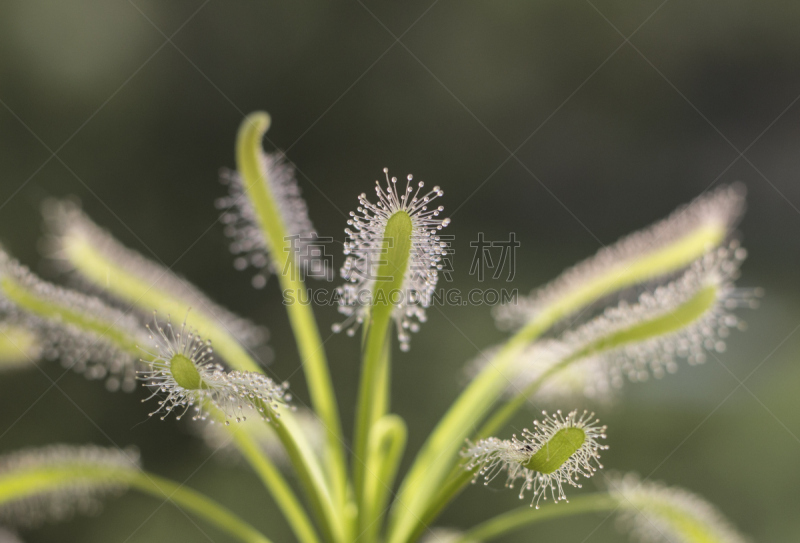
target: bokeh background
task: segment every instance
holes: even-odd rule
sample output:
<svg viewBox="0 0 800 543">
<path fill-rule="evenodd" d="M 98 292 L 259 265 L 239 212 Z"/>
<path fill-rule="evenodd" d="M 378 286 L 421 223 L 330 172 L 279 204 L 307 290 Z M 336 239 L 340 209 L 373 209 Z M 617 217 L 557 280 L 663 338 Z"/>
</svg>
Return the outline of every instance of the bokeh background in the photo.
<svg viewBox="0 0 800 543">
<path fill-rule="evenodd" d="M 443 185 L 454 241 L 455 286 L 530 289 L 625 233 L 648 224 L 712 187 L 739 180 L 748 186 L 749 209 L 739 229 L 750 254 L 739 285 L 765 288 L 761 309 L 744 313 L 750 329 L 731 338 L 725 355 L 661 381 L 626 386 L 618 402 L 598 412 L 609 428 L 607 468 L 634 471 L 699 492 L 758 542 L 795 542 L 800 531 L 800 364 L 800 209 L 800 71 L 800 5 L 774 0 L 689 2 L 685 0 L 488 2 L 278 2 L 262 0 L 200 1 L 3 0 L 0 11 L 0 240 L 12 253 L 41 273 L 39 205 L 45 197 L 75 195 L 94 218 L 127 244 L 168 263 L 219 301 L 271 329 L 272 372 L 289 377 L 300 403 L 308 399 L 275 281 L 254 293 L 248 275 L 234 271 L 213 201 L 225 191 L 217 181 L 218 168 L 233 165 L 233 138 L 244 113 L 261 108 L 273 114 L 266 149 L 282 149 L 295 165 L 317 229 L 341 242 L 347 214 L 387 165 L 398 177 L 410 172 L 429 183 Z M 245 467 L 216 459 L 181 422 L 148 420 L 143 391 L 113 394 L 52 362 L 0 377 L 0 452 L 57 442 L 138 445 L 147 468 L 213 494 L 280 542 L 292 539 L 272 503 Z M 486 306 L 434 308 L 408 353 L 395 357 L 394 410 L 408 420 L 413 453 L 464 383 L 462 366 L 482 349 L 501 340 Z M 83 518 L 23 533 L 28 542 L 188 542 L 229 540 L 201 523 L 203 533 L 171 506 L 132 493 L 110 502 L 98 518 Z M 489 280 L 481 286 L 468 272 L 477 233 L 503 240 L 513 231 L 521 242 L 514 281 Z M 461 527 L 521 504 L 499 481 L 490 488 L 472 487 L 444 514 L 440 524 Z M 547 524 L 506 539 L 597 543 L 625 540 L 611 521 L 589 515 L 562 524 Z M 358 343 L 342 335 L 327 340 L 333 373 L 349 430 L 358 368 Z M 316 309 L 323 331 L 339 320 L 334 307 Z M 515 421 L 517 431 L 535 416 L 528 412 Z"/>
</svg>

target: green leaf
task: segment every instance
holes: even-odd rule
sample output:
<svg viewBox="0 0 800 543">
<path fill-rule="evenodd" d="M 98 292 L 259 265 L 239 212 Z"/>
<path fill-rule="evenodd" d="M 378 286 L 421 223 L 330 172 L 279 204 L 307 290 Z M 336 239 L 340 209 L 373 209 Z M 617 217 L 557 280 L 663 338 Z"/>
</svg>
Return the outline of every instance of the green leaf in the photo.
<svg viewBox="0 0 800 543">
<path fill-rule="evenodd" d="M 458 451 L 464 441 L 502 395 L 509 379 L 513 379 L 517 370 L 512 367 L 523 350 L 561 319 L 616 292 L 673 272 L 686 266 L 723 241 L 740 214 L 743 206 L 743 192 L 737 185 L 700 198 L 688 207 L 680 209 L 665 221 L 621 241 L 619 246 L 605 249 L 597 256 L 569 270 L 546 289 L 534 314 L 497 353 L 461 394 L 438 424 L 417 456 L 400 489 L 396 503 L 404 505 L 393 507 L 388 543 L 405 543 L 415 531 L 415 527 L 440 491 L 456 460 Z"/>
<path fill-rule="evenodd" d="M 231 318 L 218 318 L 228 314 L 183 280 L 178 279 L 167 270 L 118 245 L 116 241 L 107 236 L 103 238 L 91 234 L 86 228 L 67 230 L 62 234 L 63 255 L 69 262 L 86 280 L 115 297 L 130 304 L 144 314 L 149 314 L 154 311 L 171 316 L 175 320 L 185 319 L 187 325 L 203 337 L 211 341 L 215 350 L 231 367 L 244 371 L 263 371 L 236 338 L 237 327 Z M 171 283 L 184 284 L 180 289 Z"/>
<path fill-rule="evenodd" d="M 392 491 L 395 478 L 405 446 L 407 435 L 406 423 L 398 415 L 385 415 L 376 422 L 370 435 L 369 451 L 367 457 L 368 461 L 365 471 L 365 477 L 364 488 L 359 508 L 360 533 L 365 541 L 374 541 L 381 527 L 381 523 L 389 497 Z"/>
<path fill-rule="evenodd" d="M 0 278 L 0 290 L 5 297 L 22 309 L 32 314 L 42 318 L 60 322 L 96 335 L 126 351 L 133 353 L 139 352 L 135 338 L 131 333 L 104 319 L 97 318 L 91 314 L 82 311 L 74 305 L 55 296 L 47 298 L 11 276 L 6 275 Z"/>
<path fill-rule="evenodd" d="M 542 448 L 533 455 L 527 463 L 523 464 L 524 467 L 544 474 L 549 474 L 558 470 L 575 452 L 579 450 L 585 441 L 586 435 L 582 428 L 571 427 L 562 429 L 555 433 Z"/>
</svg>

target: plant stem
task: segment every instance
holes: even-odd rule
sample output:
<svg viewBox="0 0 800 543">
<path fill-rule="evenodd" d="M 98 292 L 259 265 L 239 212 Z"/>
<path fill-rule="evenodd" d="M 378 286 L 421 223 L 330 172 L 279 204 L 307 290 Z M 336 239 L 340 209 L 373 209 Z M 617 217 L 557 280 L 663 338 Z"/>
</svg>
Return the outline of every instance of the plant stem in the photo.
<svg viewBox="0 0 800 543">
<path fill-rule="evenodd" d="M 150 473 L 139 472 L 128 482 L 131 486 L 143 492 L 148 493 L 159 499 L 166 499 L 191 512 L 200 518 L 224 531 L 245 543 L 271 543 L 269 539 L 229 510 L 199 492 L 183 486 L 175 482 Z"/>
<path fill-rule="evenodd" d="M 336 509 L 326 485 L 325 477 L 319 466 L 313 451 L 298 437 L 300 434 L 297 428 L 289 428 L 284 422 L 284 416 L 276 412 L 260 400 L 256 400 L 260 412 L 268 413 L 269 420 L 264 422 L 270 425 L 276 433 L 292 463 L 295 473 L 305 491 L 306 496 L 322 528 L 323 535 L 329 542 L 342 542 L 346 540 L 344 531 L 346 525 L 345 520 Z"/>
<path fill-rule="evenodd" d="M 285 299 L 294 299 L 287 307 L 288 315 L 295 335 L 313 406 L 326 428 L 326 441 L 325 454 L 333 497 L 340 514 L 344 514 L 347 500 L 347 474 L 339 412 L 322 343 L 313 313 L 309 306 L 298 303 L 299 295 L 306 290 L 292 254 L 291 242 L 287 237 L 281 213 L 269 189 L 269 183 L 261 164 L 261 139 L 271 123 L 267 113 L 256 112 L 247 116 L 242 123 L 237 137 L 236 152 L 238 169 L 243 179 L 243 185 L 257 215 L 270 251 L 276 270 L 283 270 L 277 274 Z"/>
<path fill-rule="evenodd" d="M 364 468 L 372 463 L 369 458 L 370 433 L 375 422 L 380 419 L 388 408 L 390 378 L 391 374 L 390 327 L 396 306 L 392 301 L 395 293 L 406 294 L 402 292 L 412 248 L 413 222 L 409 214 L 403 209 L 395 212 L 388 218 L 383 234 L 381 254 L 386 256 L 378 268 L 372 292 L 372 303 L 369 310 L 365 345 L 362 358 L 361 380 L 356 415 L 356 425 L 353 468 L 356 497 L 360 505 L 363 496 Z M 376 273 L 370 268 L 368 274 Z"/>
<path fill-rule="evenodd" d="M 506 373 L 516 358 L 528 342 L 529 338 L 518 333 L 497 354 L 477 378 L 472 381 L 450 408 L 429 437 L 406 476 L 393 506 L 388 542 L 397 543 L 408 541 L 417 524 L 430 504 L 430 500 L 437 494 L 452 465 L 454 457 L 474 427 L 475 422 L 481 419 L 501 394 L 506 382 Z"/>
<path fill-rule="evenodd" d="M 470 440 L 474 442 L 492 435 L 508 423 L 511 418 L 524 406 L 526 402 L 544 383 L 547 379 L 565 368 L 577 358 L 571 357 L 551 367 L 501 408 L 487 421 L 479 429 Z M 419 536 L 426 526 L 430 524 L 453 499 L 459 494 L 474 477 L 474 473 L 456 465 L 451 471 L 446 483 L 432 501 L 430 506 L 425 512 L 421 522 L 415 531 L 415 536 Z"/>
<path fill-rule="evenodd" d="M 230 432 L 238 449 L 252 467 L 270 493 L 286 519 L 298 540 L 302 543 L 319 543 L 319 538 L 310 520 L 295 494 L 282 475 L 269 458 L 262 451 L 255 441 L 241 428 Z"/>
<path fill-rule="evenodd" d="M 595 512 L 613 512 L 619 506 L 617 501 L 613 499 L 606 493 L 595 493 L 577 497 L 564 504 L 553 504 L 537 510 L 531 507 L 520 508 L 501 514 L 478 525 L 464 533 L 455 543 L 470 543 L 487 541 L 498 537 L 525 526 L 548 520 Z"/>
<path fill-rule="evenodd" d="M 363 495 L 359 507 L 359 535 L 365 541 L 375 541 L 380 529 L 385 507 L 394 482 L 396 473 L 406 443 L 407 429 L 404 421 L 398 415 L 386 415 L 376 422 L 370 435 L 370 440 L 368 458 L 369 463 L 366 467 Z"/>
<path fill-rule="evenodd" d="M 575 358 L 569 358 L 550 368 L 519 393 L 515 395 L 513 399 L 504 404 L 502 408 L 495 412 L 490 419 L 483 424 L 473 437 L 475 441 L 486 438 L 492 435 L 507 424 L 510 420 L 525 404 L 528 399 L 535 394 L 548 378 L 556 374 L 567 367 Z"/>
<path fill-rule="evenodd" d="M 377 410 L 383 407 L 378 400 L 381 387 L 380 379 L 383 366 L 388 366 L 388 355 L 385 360 L 383 355 L 388 348 L 385 344 L 389 342 L 387 337 L 391 315 L 387 311 L 376 312 L 375 317 L 370 323 L 362 359 L 361 374 L 361 380 L 356 415 L 356 424 L 352 467 L 357 499 L 360 502 L 363 493 L 364 475 L 365 468 L 368 461 L 368 441 L 371 428 L 380 415 Z M 389 368 L 383 368 L 385 373 Z"/>
<path fill-rule="evenodd" d="M 376 382 L 375 404 L 376 420 L 387 414 L 389 410 L 391 401 L 391 377 L 390 372 L 391 341 L 385 341 L 383 350 L 379 364 L 379 372 Z"/>
<path fill-rule="evenodd" d="M 195 514 L 245 543 L 271 543 L 268 539 L 258 531 L 226 508 L 197 491 L 151 473 L 143 472 L 136 464 L 113 466 L 76 458 L 61 461 L 56 459 L 44 465 L 33 465 L 9 471 L 0 476 L 0 505 L 32 498 L 50 492 L 57 492 L 79 484 L 90 489 L 94 484 L 101 488 L 108 485 L 134 488 L 159 498 L 171 501 Z"/>
</svg>

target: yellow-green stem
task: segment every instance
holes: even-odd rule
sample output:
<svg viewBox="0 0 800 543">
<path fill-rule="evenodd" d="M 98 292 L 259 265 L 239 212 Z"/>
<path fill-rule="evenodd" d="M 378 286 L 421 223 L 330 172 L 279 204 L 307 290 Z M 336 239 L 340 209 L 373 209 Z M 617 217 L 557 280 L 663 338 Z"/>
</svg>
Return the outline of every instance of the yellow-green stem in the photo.
<svg viewBox="0 0 800 543">
<path fill-rule="evenodd" d="M 297 539 L 302 543 L 319 543 L 319 539 L 308 516 L 289 485 L 282 475 L 280 471 L 252 438 L 243 430 L 237 431 L 234 427 L 230 427 L 232 431 L 232 437 L 238 449 L 252 467 L 270 493 L 289 524 Z"/>
<path fill-rule="evenodd" d="M 269 539 L 247 523 L 237 517 L 234 513 L 213 501 L 201 493 L 169 480 L 150 474 L 142 473 L 130 482 L 131 486 L 141 491 L 146 492 L 160 499 L 168 499 L 176 505 L 191 512 L 200 518 L 214 525 L 245 543 L 270 543 Z"/>
<path fill-rule="evenodd" d="M 305 287 L 300 278 L 300 271 L 294 259 L 281 213 L 269 189 L 269 181 L 265 176 L 261 161 L 262 151 L 261 140 L 270 124 L 270 116 L 263 112 L 256 112 L 247 116 L 242 123 L 237 136 L 236 151 L 237 166 L 246 193 L 252 204 L 268 245 L 275 269 L 286 272 L 277 274 L 285 299 L 295 301 L 287 306 L 288 315 L 295 335 L 313 406 L 326 428 L 325 457 L 327 461 L 327 473 L 332 490 L 332 494 L 341 517 L 347 507 L 347 475 L 340 418 L 321 338 L 310 306 L 298 302 L 300 293 L 305 292 Z"/>
<path fill-rule="evenodd" d="M 410 256 L 413 226 L 411 218 L 406 211 L 397 211 L 387 220 L 382 245 L 382 260 L 377 271 L 377 278 L 374 284 L 362 360 L 361 379 L 357 409 L 353 464 L 354 484 L 359 503 L 363 494 L 364 470 L 368 462 L 368 445 L 372 426 L 383 415 L 388 399 L 388 385 L 391 373 L 390 343 L 391 339 L 389 332 L 395 306 L 392 301 L 396 295 L 405 296 L 402 289 Z"/>
<path fill-rule="evenodd" d="M 431 500 L 440 489 L 443 481 L 452 466 L 453 459 L 469 434 L 473 431 L 476 421 L 481 420 L 496 398 L 501 395 L 507 382 L 508 372 L 516 356 L 521 353 L 527 341 L 515 337 L 501 349 L 482 373 L 483 379 L 475 379 L 461 394 L 426 442 L 404 480 L 393 506 L 388 543 L 398 543 L 409 541 Z"/>
<path fill-rule="evenodd" d="M 227 420 L 225 414 L 208 400 L 204 405 L 204 409 L 214 418 L 216 423 L 225 426 L 230 432 L 233 442 L 239 451 L 252 467 L 276 502 L 298 540 L 303 543 L 320 543 L 319 538 L 310 520 L 295 494 L 271 459 L 264 452 L 246 430 L 236 425 L 226 425 Z M 262 403 L 261 408 L 268 409 Z M 287 439 L 284 433 L 281 439 Z"/>
<path fill-rule="evenodd" d="M 451 470 L 444 484 L 434 497 L 409 538 L 409 541 L 414 541 L 420 536 L 427 526 L 430 526 L 444 509 L 474 478 L 474 473 L 457 464 Z M 511 417 L 525 404 L 528 398 L 536 392 L 547 379 L 566 366 L 557 365 L 543 374 L 494 414 L 472 437 L 473 442 L 489 437 L 506 424 Z"/>
<path fill-rule="evenodd" d="M 344 531 L 345 527 L 344 520 L 335 506 L 326 484 L 325 477 L 308 445 L 298 440 L 299 433 L 296 428 L 289 429 L 284 419 L 290 417 L 290 413 L 273 413 L 265 423 L 271 425 L 284 447 L 313 511 L 321 527 L 323 535 L 328 542 L 341 542 L 346 540 Z M 266 413 L 271 413 L 270 407 L 259 400 L 255 400 L 256 405 Z"/>
<path fill-rule="evenodd" d="M 565 504 L 555 504 L 539 509 L 528 507 L 519 508 L 499 515 L 480 524 L 462 534 L 454 543 L 470 543 L 485 542 L 532 524 L 559 518 L 565 518 L 587 513 L 612 512 L 618 508 L 618 502 L 605 493 L 597 493 L 575 497 Z"/>
<path fill-rule="evenodd" d="M 386 415 L 376 422 L 371 433 L 365 473 L 364 491 L 359 506 L 359 529 L 360 539 L 367 541 L 376 541 L 380 528 L 386 505 L 393 486 L 397 470 L 406 443 L 407 429 L 404 421 L 398 415 Z"/>
<path fill-rule="evenodd" d="M 0 476 L 0 504 L 22 499 L 42 493 L 51 492 L 78 484 L 95 483 L 100 486 L 114 484 L 129 486 L 162 500 L 167 500 L 245 543 L 270 543 L 269 539 L 229 510 L 201 493 L 164 478 L 129 467 L 115 467 L 91 465 L 72 461 L 60 464 L 17 470 Z"/>
</svg>

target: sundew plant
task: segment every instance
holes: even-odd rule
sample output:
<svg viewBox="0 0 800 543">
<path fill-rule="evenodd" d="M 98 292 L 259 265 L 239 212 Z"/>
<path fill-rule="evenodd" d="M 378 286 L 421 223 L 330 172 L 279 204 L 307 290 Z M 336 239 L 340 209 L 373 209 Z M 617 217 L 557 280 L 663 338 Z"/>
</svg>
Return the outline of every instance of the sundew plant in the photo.
<svg viewBox="0 0 800 543">
<path fill-rule="evenodd" d="M 425 323 L 448 246 L 441 236 L 448 223 L 443 189 L 408 177 L 398 180 L 385 170 L 373 188 L 353 197 L 355 208 L 346 224 L 341 284 L 335 292 L 341 319 L 333 328 L 360 342 L 361 369 L 353 436 L 344 435 L 328 360 L 311 304 L 301 302 L 309 275 L 331 279 L 332 270 L 316 267 L 308 249 L 318 239 L 290 165 L 278 154 L 265 153 L 260 142 L 271 121 L 266 113 L 253 113 L 244 120 L 236 140 L 236 169 L 221 174 L 229 194 L 216 202 L 237 269 L 248 270 L 255 289 L 279 285 L 293 330 L 310 396 L 310 407 L 298 407 L 286 382 L 264 369 L 250 353 L 266 341 L 264 329 L 218 305 L 176 274 L 122 246 L 70 201 L 48 201 L 43 208 L 47 226 L 46 255 L 71 276 L 70 289 L 43 281 L 5 252 L 0 252 L 0 365 L 8 370 L 42 358 L 54 359 L 115 391 L 147 388 L 146 413 L 163 420 L 187 419 L 214 448 L 226 447 L 258 476 L 300 543 L 485 542 L 537 523 L 593 513 L 615 514 L 634 540 L 693 543 L 733 543 L 747 541 L 715 507 L 689 492 L 618 471 L 604 473 L 601 455 L 613 442 L 614 429 L 602 424 L 602 414 L 575 409 L 589 400 L 601 411 L 625 383 L 660 378 L 724 353 L 728 333 L 743 327 L 736 310 L 754 306 L 759 291 L 733 286 L 746 255 L 733 232 L 744 210 L 744 188 L 734 185 L 707 192 L 661 221 L 602 250 L 525 297 L 496 308 L 495 318 L 509 338 L 466 365 L 469 381 L 418 451 L 406 451 L 407 422 L 391 410 L 390 392 L 393 344 L 413 354 L 412 335 Z M 0 540 L 16 540 L 15 530 L 98 510 L 103 501 L 131 489 L 170 501 L 237 540 L 248 543 L 277 541 L 266 526 L 263 531 L 213 498 L 146 469 L 136 450 L 55 445 L 0 456 Z M 507 486 L 523 500 L 522 507 L 462 528 L 436 528 L 437 516 L 473 483 Z M 508 429 L 513 416 L 533 406 L 537 412 L 527 429 L 513 436 Z M 414 458 L 407 472 L 399 473 L 401 459 Z"/>
</svg>

